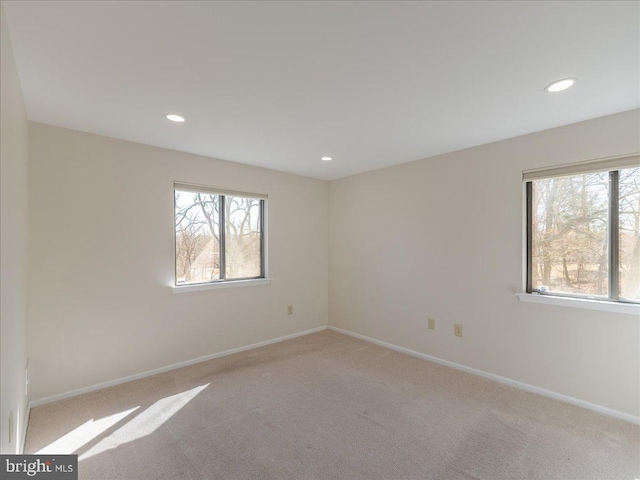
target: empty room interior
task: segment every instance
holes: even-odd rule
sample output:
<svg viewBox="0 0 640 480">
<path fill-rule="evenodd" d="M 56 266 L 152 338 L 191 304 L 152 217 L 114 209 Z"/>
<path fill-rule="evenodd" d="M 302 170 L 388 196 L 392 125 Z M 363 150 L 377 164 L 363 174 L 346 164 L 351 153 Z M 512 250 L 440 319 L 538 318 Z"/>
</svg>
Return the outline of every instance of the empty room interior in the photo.
<svg viewBox="0 0 640 480">
<path fill-rule="evenodd" d="M 157 479 L 235 479 L 632 480 L 640 478 L 640 1 L 1 1 L 1 312 L 0 478 Z"/>
</svg>

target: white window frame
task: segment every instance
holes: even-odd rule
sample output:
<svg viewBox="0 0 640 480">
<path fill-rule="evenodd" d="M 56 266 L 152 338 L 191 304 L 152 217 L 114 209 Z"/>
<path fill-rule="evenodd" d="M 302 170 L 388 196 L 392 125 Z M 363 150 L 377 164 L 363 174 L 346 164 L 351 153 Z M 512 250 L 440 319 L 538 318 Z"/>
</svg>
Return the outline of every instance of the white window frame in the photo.
<svg viewBox="0 0 640 480">
<path fill-rule="evenodd" d="M 640 168 L 640 155 L 636 153 L 589 161 L 562 165 L 554 167 L 524 171 L 522 176 L 523 184 L 523 216 L 524 220 L 523 231 L 524 235 L 523 248 L 523 293 L 517 293 L 518 297 L 521 301 L 616 312 L 623 313 L 640 314 L 640 303 L 634 300 L 630 300 L 619 297 L 619 271 L 617 218 L 618 214 L 618 170 L 626 168 Z M 610 176 L 609 215 L 609 280 L 608 297 L 540 291 L 533 288 L 532 281 L 532 194 L 532 182 L 536 180 L 604 171 L 608 171 Z M 617 228 L 610 228 L 615 224 Z"/>
<path fill-rule="evenodd" d="M 223 288 L 270 284 L 271 279 L 269 275 L 268 248 L 268 194 L 252 193 L 226 189 L 204 185 L 175 181 L 172 189 L 173 201 L 173 275 L 172 288 L 175 293 L 182 293 Z M 261 274 L 257 277 L 232 279 L 217 279 L 205 282 L 184 284 L 177 284 L 177 263 L 175 213 L 175 190 L 181 191 L 202 193 L 223 196 L 223 206 L 225 196 L 233 196 L 260 200 L 261 246 Z M 222 261 L 221 272 L 224 267 L 224 258 L 225 253 L 224 246 L 224 212 L 220 222 L 220 234 L 222 241 L 221 257 Z"/>
</svg>

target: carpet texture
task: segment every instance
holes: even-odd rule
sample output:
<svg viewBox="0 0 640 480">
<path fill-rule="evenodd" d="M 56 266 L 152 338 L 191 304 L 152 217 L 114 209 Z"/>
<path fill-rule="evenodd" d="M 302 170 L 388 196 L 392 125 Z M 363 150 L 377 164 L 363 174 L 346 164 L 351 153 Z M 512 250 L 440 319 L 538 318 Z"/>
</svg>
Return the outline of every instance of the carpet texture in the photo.
<svg viewBox="0 0 640 480">
<path fill-rule="evenodd" d="M 26 444 L 26 453 L 78 453 L 80 479 L 493 479 L 625 479 L 640 478 L 640 427 L 635 425 L 380 347 L 329 330 L 261 348 L 232 355 L 32 409 Z"/>
</svg>

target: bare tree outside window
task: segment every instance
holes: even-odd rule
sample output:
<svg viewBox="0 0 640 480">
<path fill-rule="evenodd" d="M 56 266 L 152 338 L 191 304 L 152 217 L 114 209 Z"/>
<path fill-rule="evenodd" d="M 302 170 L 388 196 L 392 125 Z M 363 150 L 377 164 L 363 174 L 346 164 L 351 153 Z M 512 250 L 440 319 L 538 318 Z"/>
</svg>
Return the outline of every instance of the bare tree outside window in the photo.
<svg viewBox="0 0 640 480">
<path fill-rule="evenodd" d="M 534 178 L 528 181 L 527 189 L 528 243 L 528 292 L 586 297 L 621 302 L 640 302 L 640 168 L 620 168 L 581 174 L 566 173 L 552 178 Z"/>
<path fill-rule="evenodd" d="M 620 296 L 626 299 L 640 301 L 640 168 L 620 170 L 619 177 L 619 237 L 620 259 Z"/>
<path fill-rule="evenodd" d="M 175 195 L 176 260 L 176 284 L 202 283 L 215 280 L 220 278 L 220 262 L 219 219 L 220 196 L 214 195 L 189 192 L 181 192 L 176 190 Z"/>
<path fill-rule="evenodd" d="M 533 182 L 533 228 L 532 232 L 533 288 L 556 292 L 603 296 L 608 296 L 608 171 L 589 174 L 546 179 Z"/>
<path fill-rule="evenodd" d="M 225 205 L 226 209 L 226 261 L 225 265 L 226 273 L 226 278 L 247 278 L 260 276 L 261 268 L 261 242 L 260 219 L 260 200 L 256 199 L 227 196 Z"/>
<path fill-rule="evenodd" d="M 176 285 L 194 284 L 237 279 L 256 278 L 263 276 L 262 219 L 262 199 L 239 197 L 180 190 L 175 189 L 175 199 Z"/>
</svg>

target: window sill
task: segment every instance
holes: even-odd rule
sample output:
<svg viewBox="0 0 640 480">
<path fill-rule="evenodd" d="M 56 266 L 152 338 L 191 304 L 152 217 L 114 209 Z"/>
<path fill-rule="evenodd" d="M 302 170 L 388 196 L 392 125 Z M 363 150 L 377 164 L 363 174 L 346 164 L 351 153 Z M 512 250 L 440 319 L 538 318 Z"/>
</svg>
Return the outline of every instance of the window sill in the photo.
<svg viewBox="0 0 640 480">
<path fill-rule="evenodd" d="M 561 297 L 549 295 L 544 295 L 524 293 L 519 293 L 515 295 L 523 302 L 539 303 L 544 304 L 595 310 L 636 315 L 640 315 L 640 304 L 623 303 L 585 299 L 575 298 Z"/>
<path fill-rule="evenodd" d="M 252 286 L 269 284 L 271 282 L 271 278 L 258 278 L 260 279 L 240 280 L 212 283 L 196 284 L 190 285 L 172 286 L 173 293 L 184 293 L 218 289 L 236 287 Z"/>
</svg>

